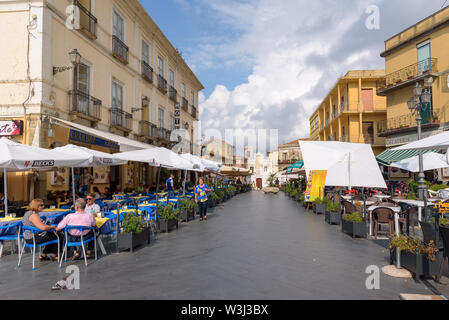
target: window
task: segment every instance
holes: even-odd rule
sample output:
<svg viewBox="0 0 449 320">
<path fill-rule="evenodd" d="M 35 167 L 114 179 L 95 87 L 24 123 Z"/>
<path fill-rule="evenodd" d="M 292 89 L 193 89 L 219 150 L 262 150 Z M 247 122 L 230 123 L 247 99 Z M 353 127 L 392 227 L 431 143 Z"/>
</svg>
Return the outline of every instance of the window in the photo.
<svg viewBox="0 0 449 320">
<path fill-rule="evenodd" d="M 84 64 L 81 63 L 77 65 L 76 76 L 77 76 L 76 80 L 77 80 L 76 86 L 77 90 L 78 90 L 88 95 L 89 95 L 90 90 L 90 67 Z"/>
<path fill-rule="evenodd" d="M 149 46 L 143 39 L 142 44 L 142 61 L 143 61 L 149 65 L 150 65 L 149 47 Z"/>
<path fill-rule="evenodd" d="M 158 110 L 158 126 L 159 128 L 163 128 L 165 127 L 164 124 L 165 117 L 164 113 L 164 109 L 160 108 Z"/>
<path fill-rule="evenodd" d="M 123 87 L 117 83 L 113 81 L 112 84 L 112 108 L 115 109 L 123 109 Z"/>
<path fill-rule="evenodd" d="M 430 71 L 431 71 L 431 45 L 430 40 L 428 40 L 418 44 L 417 48 L 418 52 L 418 74 L 421 75 L 425 72 Z"/>
<path fill-rule="evenodd" d="M 374 98 L 373 89 L 371 88 L 367 89 L 362 89 L 362 99 L 364 110 L 365 111 L 373 111 L 374 109 Z"/>
<path fill-rule="evenodd" d="M 174 87 L 175 85 L 175 75 L 174 71 L 170 69 L 170 86 Z"/>
<path fill-rule="evenodd" d="M 174 131 L 175 129 L 175 119 L 173 115 L 170 115 L 170 131 Z"/>
<path fill-rule="evenodd" d="M 195 105 L 195 94 L 192 90 L 191 92 L 191 103 L 194 107 Z"/>
<path fill-rule="evenodd" d="M 124 21 L 122 17 L 115 11 L 113 13 L 113 35 L 123 42 L 124 42 Z"/>
<path fill-rule="evenodd" d="M 164 63 L 163 59 L 159 56 L 158 57 L 158 71 L 159 75 L 163 76 L 164 74 Z"/>
<path fill-rule="evenodd" d="M 186 87 L 185 83 L 182 83 L 182 97 L 185 98 L 186 98 Z"/>
</svg>

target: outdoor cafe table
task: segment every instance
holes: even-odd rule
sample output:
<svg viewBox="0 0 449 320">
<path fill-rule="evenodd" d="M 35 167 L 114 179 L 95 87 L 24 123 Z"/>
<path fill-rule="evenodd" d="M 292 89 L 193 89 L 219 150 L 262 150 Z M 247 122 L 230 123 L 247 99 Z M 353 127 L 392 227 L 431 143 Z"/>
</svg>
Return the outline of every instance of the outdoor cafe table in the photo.
<svg viewBox="0 0 449 320">
<path fill-rule="evenodd" d="M 424 207 L 424 201 L 416 200 L 401 199 L 399 198 L 393 198 L 392 200 L 396 202 L 401 203 L 407 204 L 411 206 L 415 206 L 418 207 L 418 220 L 421 221 L 422 219 L 422 210 Z M 427 199 L 428 203 L 433 203 L 439 200 L 437 200 Z"/>
</svg>

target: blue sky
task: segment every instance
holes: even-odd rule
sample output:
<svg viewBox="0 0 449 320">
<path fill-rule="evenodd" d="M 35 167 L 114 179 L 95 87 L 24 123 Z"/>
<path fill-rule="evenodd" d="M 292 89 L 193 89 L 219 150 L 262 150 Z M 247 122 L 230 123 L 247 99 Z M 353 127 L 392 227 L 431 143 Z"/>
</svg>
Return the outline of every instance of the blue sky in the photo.
<svg viewBox="0 0 449 320">
<path fill-rule="evenodd" d="M 213 10 L 207 7 L 203 6 L 199 10 L 200 3 L 195 3 L 195 1 L 181 0 L 139 0 L 155 22 L 161 29 L 173 45 L 181 51 L 185 59 L 189 62 L 197 49 L 204 45 L 206 41 L 211 38 L 223 38 L 230 39 L 239 37 L 239 33 L 225 25 L 217 22 L 214 18 L 216 14 Z M 222 84 L 229 88 L 233 88 L 247 80 L 247 78 L 251 71 L 251 67 L 245 63 L 238 66 L 226 67 L 217 60 L 217 64 L 212 68 L 208 67 L 203 67 L 199 64 L 192 67 L 205 88 L 203 92 L 207 97 L 211 94 L 217 84 Z"/>
<path fill-rule="evenodd" d="M 384 69 L 385 63 L 379 55 L 384 49 L 384 41 L 390 37 L 441 9 L 444 0 L 259 0 L 139 0 L 175 47 L 181 51 L 186 61 L 206 88 L 200 95 L 200 116 L 202 131 L 216 129 L 223 133 L 227 129 L 241 129 L 245 130 L 264 129 L 268 130 L 277 129 L 280 143 L 308 137 L 310 133 L 309 118 L 338 78 L 350 70 L 373 69 Z M 365 23 L 369 15 L 366 10 L 374 4 L 379 9 L 380 29 L 369 30 Z"/>
</svg>

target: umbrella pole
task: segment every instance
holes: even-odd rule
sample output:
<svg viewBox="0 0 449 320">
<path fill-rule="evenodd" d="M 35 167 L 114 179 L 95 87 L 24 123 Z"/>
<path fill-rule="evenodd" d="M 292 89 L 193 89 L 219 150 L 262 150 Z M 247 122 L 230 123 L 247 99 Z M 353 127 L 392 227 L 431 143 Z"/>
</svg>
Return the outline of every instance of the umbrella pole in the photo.
<svg viewBox="0 0 449 320">
<path fill-rule="evenodd" d="M 5 167 L 4 169 L 4 194 L 5 198 L 4 202 L 5 212 L 5 217 L 9 216 L 8 215 L 8 203 L 7 186 L 7 172 Z"/>
<path fill-rule="evenodd" d="M 185 186 L 187 175 L 187 170 L 185 170 L 184 173 L 183 189 L 183 196 L 187 195 L 186 194 L 186 190 Z"/>
<path fill-rule="evenodd" d="M 72 166 L 71 170 L 72 180 L 72 190 L 73 200 L 73 204 L 74 206 L 76 201 L 75 184 L 74 173 L 74 169 Z"/>
<path fill-rule="evenodd" d="M 366 220 L 366 202 L 365 191 L 365 187 L 362 188 L 363 204 L 363 215 Z"/>
<path fill-rule="evenodd" d="M 158 167 L 157 182 L 156 200 L 156 222 L 158 222 L 158 215 L 159 199 L 159 191 L 160 179 L 161 167 Z"/>
</svg>

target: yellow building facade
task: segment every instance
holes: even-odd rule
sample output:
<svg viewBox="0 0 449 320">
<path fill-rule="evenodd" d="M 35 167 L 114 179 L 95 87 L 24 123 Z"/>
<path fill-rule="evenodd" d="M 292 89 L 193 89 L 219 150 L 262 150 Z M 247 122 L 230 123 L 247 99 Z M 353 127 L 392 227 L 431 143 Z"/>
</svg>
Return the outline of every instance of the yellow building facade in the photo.
<svg viewBox="0 0 449 320">
<path fill-rule="evenodd" d="M 432 103 L 421 113 L 423 120 L 423 138 L 441 132 L 446 129 L 446 124 L 449 120 L 449 49 L 448 45 L 449 39 L 449 8 L 445 8 L 385 41 L 385 50 L 380 56 L 385 58 L 386 77 L 378 82 L 377 94 L 387 98 L 387 117 L 380 136 L 385 137 L 387 147 L 394 147 L 409 143 L 417 140 L 417 127 L 416 116 L 409 111 L 407 102 L 413 95 L 413 87 L 418 83 L 432 92 Z"/>
<path fill-rule="evenodd" d="M 170 147 L 177 137 L 172 137 L 176 129 L 185 129 L 191 150 L 183 150 L 199 155 L 199 148 L 194 142 L 198 140 L 198 94 L 204 87 L 181 56 L 137 0 L 46 0 L 8 1 L 0 0 L 1 51 L 0 57 L 0 124 L 20 127 L 20 133 L 11 137 L 18 142 L 47 148 L 58 147 L 71 143 L 110 153 L 132 150 L 155 146 Z M 125 188 L 131 188 L 141 183 L 148 183 L 154 176 L 154 170 L 137 162 L 115 169 L 110 178 Z M 17 200 L 29 199 L 29 186 L 34 176 L 28 173 L 11 173 L 8 178 L 12 196 Z M 37 195 L 44 196 L 46 191 L 68 189 L 68 178 L 63 185 L 53 185 L 49 174 L 39 174 Z M 100 189 L 108 184 L 99 182 Z"/>
<path fill-rule="evenodd" d="M 382 153 L 385 149 L 385 138 L 378 137 L 379 126 L 386 120 L 386 98 L 376 95 L 376 87 L 377 81 L 384 78 L 385 74 L 384 70 L 362 70 L 358 71 L 350 71 L 344 76 L 340 78 L 310 118 L 310 136 L 312 141 L 334 141 L 371 144 L 375 155 Z"/>
</svg>

